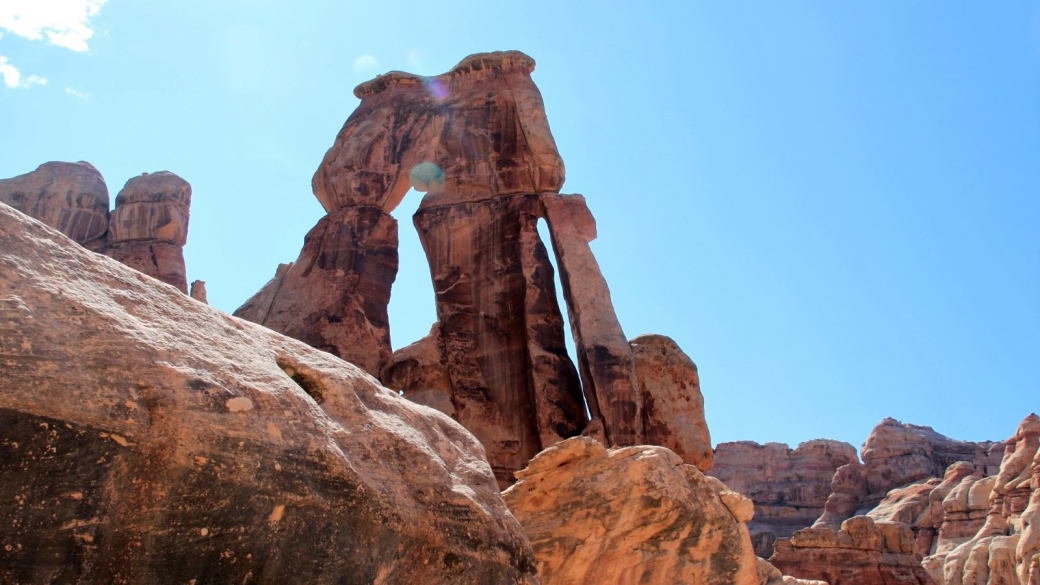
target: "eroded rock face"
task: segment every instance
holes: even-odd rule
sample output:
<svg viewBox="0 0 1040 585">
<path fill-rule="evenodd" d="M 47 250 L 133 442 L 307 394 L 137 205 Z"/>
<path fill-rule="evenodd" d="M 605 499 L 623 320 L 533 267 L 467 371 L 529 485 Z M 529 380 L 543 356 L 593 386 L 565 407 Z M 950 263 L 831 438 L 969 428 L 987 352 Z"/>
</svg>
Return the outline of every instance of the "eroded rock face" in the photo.
<svg viewBox="0 0 1040 585">
<path fill-rule="evenodd" d="M 305 238 L 303 250 L 295 263 L 280 266 L 274 278 L 233 314 L 238 317 L 257 323 L 342 358 L 377 376 L 391 354 L 388 308 L 392 285 L 398 270 L 398 227 L 395 218 L 375 207 L 353 207 L 337 210 L 323 217 Z"/>
<path fill-rule="evenodd" d="M 1034 585 L 1040 582 L 1040 418 L 1033 413 L 1021 423 L 1016 432 L 1006 443 L 1006 450 L 998 472 L 985 478 L 966 476 L 942 498 L 942 508 L 946 518 L 940 531 L 940 544 L 933 555 L 925 558 L 923 564 L 940 585 L 964 585 L 980 583 L 1019 585 Z M 976 524 L 984 508 L 986 513 L 983 525 L 969 538 L 964 538 Z"/>
<path fill-rule="evenodd" d="M 109 192 L 102 175 L 89 162 L 48 162 L 29 173 L 0 181 L 0 203 L 4 203 L 53 227 L 79 243 L 93 248 L 108 230 Z"/>
<path fill-rule="evenodd" d="M 934 585 L 933 581 L 914 556 L 914 539 L 911 530 L 903 524 L 874 521 L 867 516 L 856 516 L 844 522 L 838 532 L 824 528 L 808 528 L 795 532 L 793 537 L 778 539 L 775 544 L 775 551 L 769 561 L 782 572 L 799 578 L 824 580 L 831 585 Z"/>
<path fill-rule="evenodd" d="M 646 443 L 666 447 L 703 472 L 710 470 L 713 464 L 713 454 L 709 431 L 705 421 L 703 398 L 701 394 L 697 367 L 672 339 L 662 335 L 643 335 L 635 338 L 630 343 L 635 361 L 643 414 Z"/>
<path fill-rule="evenodd" d="M 188 287 L 183 251 L 187 238 L 191 197 L 191 186 L 174 173 L 162 171 L 155 173 L 145 173 L 128 181 L 116 198 L 116 204 L 109 217 L 108 235 L 101 252 L 145 274 L 172 285 L 187 295 Z"/>
<path fill-rule="evenodd" d="M 426 194 L 413 218 L 430 264 L 438 317 L 432 336 L 391 356 L 385 314 L 393 274 L 370 276 L 344 265 L 331 274 L 310 268 L 332 243 L 311 234 L 299 261 L 283 271 L 235 314 L 351 360 L 405 395 L 449 413 L 480 439 L 503 488 L 538 451 L 584 431 L 611 446 L 664 442 L 704 469 L 710 467 L 710 453 L 694 365 L 675 347 L 641 373 L 647 390 L 641 393 L 633 351 L 615 315 L 608 288 L 588 244 L 596 236 L 595 223 L 581 195 L 559 195 L 565 172 L 551 134 L 540 94 L 530 77 L 535 61 L 517 51 L 471 55 L 446 74 L 427 78 L 394 71 L 356 88 L 361 105 L 346 122 L 313 178 L 314 194 L 333 218 L 348 214 L 384 214 L 395 208 L 410 186 Z M 578 368 L 566 355 L 562 317 L 554 286 L 554 271 L 536 226 L 544 218 L 551 234 L 578 355 Z M 363 256 L 387 256 L 389 237 L 361 232 L 349 244 Z M 643 394 L 654 399 L 652 412 L 642 410 Z M 655 428 L 644 433 L 644 419 Z"/>
<path fill-rule="evenodd" d="M 440 324 L 435 324 L 427 336 L 397 351 L 381 371 L 380 378 L 386 387 L 402 391 L 405 397 L 414 402 L 435 408 L 454 418 L 456 413 L 452 398 L 452 387 L 441 344 Z"/>
<path fill-rule="evenodd" d="M 534 60 L 520 52 L 512 51 L 471 55 L 442 76 L 426 77 L 394 71 L 357 87 L 354 94 L 362 101 L 341 130 L 314 177 L 314 193 L 327 211 L 349 206 L 370 205 L 389 211 L 396 207 L 412 184 L 423 192 L 435 181 L 439 186 L 423 205 L 477 201 L 498 195 L 559 192 L 564 180 L 564 167 L 548 125 L 541 96 L 530 76 L 535 66 Z M 414 177 L 412 171 L 423 162 L 434 164 L 433 177 Z"/>
<path fill-rule="evenodd" d="M 862 464 L 857 461 L 840 466 L 836 471 L 831 481 L 831 492 L 826 501 L 823 514 L 813 523 L 812 528 L 825 528 L 836 531 L 840 530 L 841 523 L 855 515 L 862 501 L 867 494 L 868 487 Z"/>
<path fill-rule="evenodd" d="M 0 582 L 149 583 L 170 582 L 535 583 L 534 557 L 519 524 L 506 510 L 480 444 L 456 422 L 380 387 L 354 366 L 298 342 L 207 307 L 116 262 L 87 251 L 41 223 L 0 204 L 0 460 L 5 471 L 0 486 L 2 537 Z"/>
<path fill-rule="evenodd" d="M 438 317 L 440 342 L 457 419 L 480 439 L 503 487 L 512 483 L 514 472 L 523 468 L 536 453 L 561 440 L 578 434 L 585 425 L 578 375 L 566 354 L 562 321 L 553 284 L 553 269 L 536 230 L 540 203 L 536 196 L 519 195 L 419 209 L 414 217 L 432 272 Z"/>
<path fill-rule="evenodd" d="M 765 557 L 772 554 L 774 541 L 812 524 L 824 511 L 836 470 L 845 465 L 858 463 L 855 449 L 847 443 L 828 440 L 814 440 L 800 444 L 795 450 L 778 443 L 760 444 L 748 441 L 718 444 L 714 453 L 714 466 L 709 474 L 721 480 L 732 489 L 750 498 L 756 505 L 755 519 L 748 525 L 757 555 Z"/>
<path fill-rule="evenodd" d="M 1000 463 L 994 460 L 1002 454 L 1001 448 L 991 455 L 990 450 L 994 443 L 977 443 L 953 440 L 935 431 L 930 427 L 907 424 L 888 418 L 875 427 L 861 449 L 870 493 L 882 495 L 891 489 L 922 479 L 941 477 L 949 466 L 959 461 L 971 462 L 978 470 L 985 472 L 987 467 L 992 469 Z"/>
<path fill-rule="evenodd" d="M 757 585 L 757 562 L 744 524 L 754 512 L 750 502 L 715 479 L 705 476 L 664 447 L 646 446 L 606 449 L 599 441 L 586 437 L 575 437 L 539 453 L 518 476 L 518 482 L 502 494 L 513 514 L 522 524 L 534 548 L 542 585 L 574 584 L 696 583 L 702 585 Z"/>
</svg>

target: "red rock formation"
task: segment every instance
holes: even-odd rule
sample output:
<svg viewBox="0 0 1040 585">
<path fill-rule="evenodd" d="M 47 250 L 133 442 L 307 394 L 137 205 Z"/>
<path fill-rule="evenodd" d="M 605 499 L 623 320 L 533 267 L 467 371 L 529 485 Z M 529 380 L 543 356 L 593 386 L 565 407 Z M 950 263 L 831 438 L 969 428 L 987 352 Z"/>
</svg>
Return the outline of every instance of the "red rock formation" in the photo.
<svg viewBox="0 0 1040 585">
<path fill-rule="evenodd" d="M 855 515 L 861 503 L 867 494 L 868 487 L 862 464 L 857 461 L 840 466 L 835 472 L 831 482 L 831 492 L 826 501 L 823 514 L 813 523 L 812 528 L 825 528 L 836 531 L 840 530 L 841 523 Z"/>
<path fill-rule="evenodd" d="M 882 497 L 888 490 L 922 479 L 941 476 L 950 465 L 959 461 L 971 462 L 980 472 L 999 464 L 996 460 L 1000 453 L 989 455 L 993 443 L 976 443 L 954 440 L 936 432 L 930 427 L 907 424 L 888 418 L 875 427 L 863 446 L 862 455 L 870 493 Z"/>
<path fill-rule="evenodd" d="M 549 128 L 541 96 L 530 76 L 535 66 L 534 60 L 522 53 L 511 51 L 472 55 L 441 76 L 425 77 L 394 71 L 356 87 L 354 94 L 362 101 L 341 130 L 314 177 L 314 193 L 327 211 L 350 206 L 373 206 L 389 211 L 396 207 L 412 184 L 424 192 L 436 182 L 423 206 L 483 200 L 500 195 L 559 192 L 564 180 L 564 167 Z M 425 180 L 412 171 L 422 163 L 428 163 L 433 175 Z"/>
<path fill-rule="evenodd" d="M 190 297 L 203 303 L 208 304 L 206 285 L 205 281 L 199 280 L 191 282 L 189 295 Z"/>
<path fill-rule="evenodd" d="M 707 433 L 695 386 L 695 366 L 669 387 L 663 373 L 647 370 L 641 374 L 655 400 L 654 412 L 643 414 L 634 355 L 611 307 L 609 291 L 587 243 L 595 237 L 595 224 L 581 196 L 558 196 L 565 172 L 548 126 L 541 97 L 530 76 L 535 62 L 520 52 L 471 55 L 446 74 L 429 78 L 394 71 L 356 88 L 361 104 L 346 122 L 313 178 L 314 193 L 334 221 L 343 213 L 385 214 L 395 208 L 410 186 L 427 193 L 413 219 L 428 258 L 436 296 L 438 320 L 431 338 L 391 356 L 385 311 L 393 275 L 390 269 L 371 275 L 345 264 L 322 272 L 311 268 L 330 246 L 347 246 L 311 234 L 299 261 L 282 272 L 235 313 L 357 363 L 395 389 L 452 415 L 479 438 L 503 487 L 538 451 L 587 429 L 613 446 L 665 441 L 702 468 L 710 467 Z M 562 318 L 555 292 L 553 269 L 536 227 L 542 217 L 549 225 L 578 353 L 579 370 L 566 355 Z M 374 256 L 389 260 L 390 237 L 359 231 L 347 239 L 358 260 Z M 655 426 L 650 436 L 642 431 L 645 417 Z M 681 353 L 676 346 L 669 359 L 677 364 Z M 586 403 L 593 419 L 590 425 L 585 414 Z"/>
<path fill-rule="evenodd" d="M 291 583 L 536 583 L 534 558 L 521 528 L 504 506 L 479 443 L 449 418 L 412 404 L 378 385 L 356 368 L 305 345 L 207 307 L 116 262 L 87 251 L 41 223 L 0 204 L 0 461 L 5 462 L 1 485 L 0 581 L 82 583 L 252 582 Z"/>
<path fill-rule="evenodd" d="M 452 385 L 441 346 L 441 338 L 439 324 L 435 324 L 427 336 L 395 352 L 391 360 L 385 365 L 380 374 L 380 379 L 386 387 L 400 390 L 407 399 L 434 408 L 457 419 L 455 407 L 452 401 Z"/>
<path fill-rule="evenodd" d="M 294 264 L 280 266 L 274 279 L 236 311 L 234 315 L 260 324 L 349 361 L 376 377 L 391 354 L 388 308 L 392 283 L 396 277 L 398 265 L 397 221 L 388 214 L 374 207 L 354 207 L 337 210 L 322 218 L 307 235 L 298 260 Z"/>
<path fill-rule="evenodd" d="M 641 335 L 631 341 L 636 368 L 643 413 L 645 443 L 667 447 L 682 458 L 687 463 L 694 465 L 703 472 L 710 470 L 713 464 L 713 454 L 709 431 L 705 422 L 703 399 L 700 390 L 697 367 L 672 339 L 662 335 Z"/>
<path fill-rule="evenodd" d="M 0 201 L 53 227 L 79 243 L 95 249 L 108 230 L 109 192 L 101 174 L 90 163 L 48 162 L 39 166 L 35 171 L 6 180 L 0 180 Z"/>
<path fill-rule="evenodd" d="M 939 585 L 964 585 L 980 583 L 1018 585 L 1035 585 L 1040 583 L 1040 418 L 1031 413 L 1007 442 L 1004 457 L 997 473 L 980 480 L 976 475 L 966 476 L 941 499 L 944 519 L 935 553 L 924 559 L 923 564 Z M 984 509 L 986 513 L 984 523 L 971 538 L 964 538 L 977 523 Z"/>
<path fill-rule="evenodd" d="M 769 560 L 781 572 L 803 579 L 821 579 L 832 585 L 931 585 L 935 583 L 913 555 L 914 545 L 913 534 L 907 526 L 899 523 L 875 522 L 866 516 L 857 516 L 845 521 L 838 532 L 824 528 L 809 528 L 795 532 L 793 537 L 778 539 L 775 544 L 775 552 Z"/>
<path fill-rule="evenodd" d="M 587 437 L 576 437 L 558 444 L 535 456 L 526 469 L 517 474 L 518 482 L 502 494 L 510 510 L 523 526 L 534 548 L 542 585 L 669 583 L 695 583 L 701 585 L 758 585 L 757 564 L 744 523 L 753 515 L 752 503 L 713 478 L 707 477 L 665 448 L 646 445 L 606 450 L 601 443 Z"/>
<path fill-rule="evenodd" d="M 174 286 L 187 295 L 188 289 L 183 250 L 187 237 L 192 189 L 188 183 L 173 173 L 163 171 L 155 173 L 145 173 L 129 180 L 117 196 L 115 206 L 110 216 L 106 242 L 101 252 L 143 273 Z"/>
<path fill-rule="evenodd" d="M 796 531 L 812 524 L 824 511 L 836 470 L 843 465 L 858 463 L 855 449 L 846 443 L 828 440 L 814 440 L 801 444 L 793 450 L 786 445 L 777 443 L 759 444 L 747 441 L 719 444 L 714 453 L 714 466 L 709 474 L 720 479 L 732 489 L 750 498 L 756 505 L 755 519 L 748 525 L 757 555 L 766 557 L 772 554 L 774 539 L 789 536 Z"/>
<path fill-rule="evenodd" d="M 545 193 L 542 197 L 549 229 L 561 274 L 561 283 L 566 300 L 586 398 L 593 419 L 602 420 L 608 444 L 614 446 L 636 445 L 645 442 L 638 381 L 632 350 L 614 312 L 607 284 L 600 271 L 588 243 L 596 237 L 595 221 L 580 195 L 563 196 Z"/>
</svg>

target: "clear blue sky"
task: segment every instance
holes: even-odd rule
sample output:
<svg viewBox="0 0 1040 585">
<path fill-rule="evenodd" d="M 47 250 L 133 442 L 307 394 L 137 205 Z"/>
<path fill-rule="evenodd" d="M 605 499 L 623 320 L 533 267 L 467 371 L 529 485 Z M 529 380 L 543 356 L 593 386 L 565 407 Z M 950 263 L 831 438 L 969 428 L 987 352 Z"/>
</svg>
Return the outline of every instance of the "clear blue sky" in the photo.
<svg viewBox="0 0 1040 585">
<path fill-rule="evenodd" d="M 357 101 L 351 91 L 358 83 L 390 69 L 437 75 L 470 53 L 517 48 L 533 56 L 551 127 L 568 168 L 565 192 L 583 193 L 598 221 L 600 238 L 593 244 L 627 335 L 656 332 L 672 336 L 699 365 L 712 439 L 796 442 L 823 436 L 860 444 L 877 422 L 888 415 L 964 439 L 1003 439 L 1040 401 L 1040 2 L 716 2 L 336 2 L 69 0 L 58 9 L 41 0 L 0 0 L 0 177 L 19 175 L 48 160 L 88 160 L 105 175 L 113 199 L 128 177 L 168 169 L 186 178 L 195 189 L 186 257 L 190 279 L 207 280 L 211 303 L 230 313 L 272 276 L 278 263 L 296 260 L 304 235 L 323 213 L 310 191 L 310 177 Z M 402 220 L 402 268 L 391 304 L 393 345 L 400 347 L 424 335 L 435 317 L 428 270 L 409 219 L 419 199 L 412 193 L 395 215 Z"/>
</svg>

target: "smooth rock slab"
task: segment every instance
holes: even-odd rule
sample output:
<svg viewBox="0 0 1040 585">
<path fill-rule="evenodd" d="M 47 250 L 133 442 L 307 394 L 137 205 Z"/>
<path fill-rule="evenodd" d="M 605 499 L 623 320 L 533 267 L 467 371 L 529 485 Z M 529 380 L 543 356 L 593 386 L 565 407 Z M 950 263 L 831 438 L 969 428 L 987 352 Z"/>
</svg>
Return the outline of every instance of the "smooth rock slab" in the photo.
<svg viewBox="0 0 1040 585">
<path fill-rule="evenodd" d="M 207 307 L 112 260 L 90 252 L 37 221 L 0 204 L 0 469 L 0 582 L 123 583 L 536 583 L 533 554 L 517 521 L 506 511 L 479 442 L 450 418 L 399 397 L 350 364 L 291 339 Z"/>
</svg>

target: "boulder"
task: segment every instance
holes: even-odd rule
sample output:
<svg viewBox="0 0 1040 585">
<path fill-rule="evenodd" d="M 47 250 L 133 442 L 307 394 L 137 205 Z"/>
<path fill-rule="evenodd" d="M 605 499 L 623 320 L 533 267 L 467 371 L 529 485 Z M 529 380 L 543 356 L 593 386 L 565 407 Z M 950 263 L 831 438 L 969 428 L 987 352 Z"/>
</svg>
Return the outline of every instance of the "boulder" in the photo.
<svg viewBox="0 0 1040 585">
<path fill-rule="evenodd" d="M 517 473 L 518 481 L 502 494 L 514 517 L 523 525 L 534 549 L 542 585 L 571 584 L 695 583 L 699 585 L 758 585 L 757 563 L 744 522 L 749 519 L 753 509 L 750 502 L 715 479 L 706 476 L 664 447 L 640 446 L 609 449 L 590 437 L 576 437 L 562 442 L 538 454 L 525 469 Z"/>
<path fill-rule="evenodd" d="M 521 528 L 505 507 L 478 440 L 447 416 L 407 401 L 346 362 L 254 324 L 230 317 L 105 257 L 91 253 L 59 233 L 5 205 L 0 206 L 0 458 L 4 471 L 0 483 L 0 525 L 0 582 L 151 583 L 333 582 L 338 583 L 536 583 L 534 556 Z"/>
</svg>

